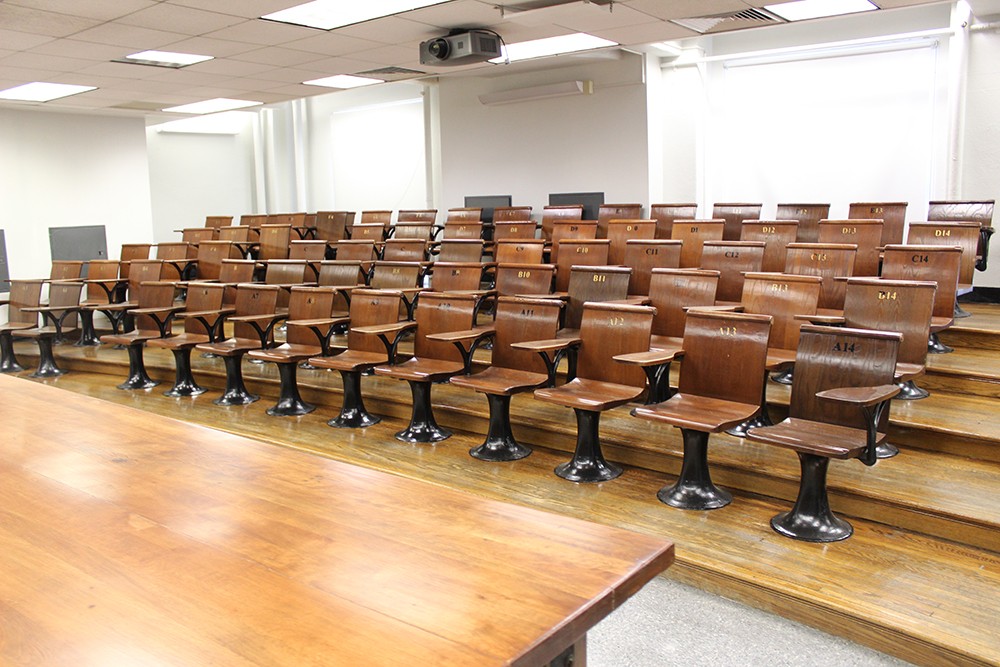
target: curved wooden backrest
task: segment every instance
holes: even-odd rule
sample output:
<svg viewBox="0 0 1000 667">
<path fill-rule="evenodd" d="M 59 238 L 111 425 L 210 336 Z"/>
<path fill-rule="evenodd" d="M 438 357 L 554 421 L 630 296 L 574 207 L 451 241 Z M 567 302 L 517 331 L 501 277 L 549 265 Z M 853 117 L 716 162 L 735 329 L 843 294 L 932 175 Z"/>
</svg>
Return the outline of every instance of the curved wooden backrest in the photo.
<svg viewBox="0 0 1000 667">
<path fill-rule="evenodd" d="M 653 334 L 658 336 L 683 337 L 687 308 L 714 305 L 720 276 L 718 271 L 713 271 L 694 269 L 654 269 L 651 276 L 649 293 L 650 305 L 656 309 L 653 325 Z"/>
<path fill-rule="evenodd" d="M 281 289 L 276 285 L 248 284 L 242 284 L 237 287 L 235 305 L 235 316 L 272 314 L 276 312 L 279 293 Z M 251 324 L 239 322 L 233 322 L 233 337 L 239 339 L 249 339 L 258 342 L 259 336 Z"/>
<path fill-rule="evenodd" d="M 292 213 L 269 214 L 267 217 L 268 221 L 267 224 L 284 225 L 289 225 L 293 227 L 302 227 L 306 226 L 307 213 L 302 212 Z"/>
<path fill-rule="evenodd" d="M 982 227 L 991 227 L 994 213 L 995 200 L 942 200 L 929 202 L 928 215 L 928 220 L 933 221 L 962 222 L 977 222 Z"/>
<path fill-rule="evenodd" d="M 419 222 L 434 223 L 437 216 L 437 209 L 425 209 L 423 210 L 399 210 L 397 217 L 397 223 L 402 222 Z"/>
<path fill-rule="evenodd" d="M 87 264 L 87 280 L 105 281 L 105 287 L 113 288 L 119 274 L 119 262 L 115 260 L 90 260 Z M 86 301 L 94 303 L 108 303 L 108 292 L 98 284 L 89 283 L 86 290 Z"/>
<path fill-rule="evenodd" d="M 849 205 L 848 219 L 881 219 L 883 223 L 882 236 L 880 246 L 903 243 L 903 236 L 908 202 L 856 202 Z"/>
<path fill-rule="evenodd" d="M 182 230 L 182 242 L 189 243 L 196 245 L 204 241 L 216 240 L 218 233 L 218 228 L 202 227 L 198 228 L 188 228 Z"/>
<path fill-rule="evenodd" d="M 385 236 L 388 226 L 380 223 L 369 223 L 364 222 L 355 224 L 351 228 L 351 240 L 369 240 L 375 242 L 381 242 Z"/>
<path fill-rule="evenodd" d="M 325 319 L 331 317 L 337 292 L 334 287 L 292 287 L 290 292 L 288 321 Z M 286 342 L 294 344 L 313 345 L 319 345 L 319 341 L 314 333 L 306 327 L 296 326 L 288 326 L 286 330 Z"/>
<path fill-rule="evenodd" d="M 193 244 L 181 242 L 173 242 L 169 243 L 160 243 L 156 245 L 156 259 L 176 261 L 195 258 L 197 254 L 197 249 Z"/>
<path fill-rule="evenodd" d="M 78 279 L 83 276 L 84 268 L 86 262 L 81 261 L 63 260 L 54 260 L 51 264 L 49 276 L 49 280 L 61 280 Z"/>
<path fill-rule="evenodd" d="M 29 324 L 37 327 L 39 313 L 26 313 L 21 309 L 28 308 L 35 308 L 39 306 L 41 294 L 42 282 L 35 280 L 29 281 L 11 280 L 10 287 L 7 323 L 12 324 Z"/>
<path fill-rule="evenodd" d="M 975 222 L 911 222 L 908 229 L 907 244 L 912 245 L 939 245 L 943 244 L 959 246 L 962 250 L 958 285 L 965 286 L 972 286 L 976 262 L 976 256 L 980 239 L 980 225 Z"/>
<path fill-rule="evenodd" d="M 819 230 L 818 225 L 820 220 L 829 218 L 830 204 L 777 204 L 775 219 L 780 220 L 793 220 L 799 222 L 796 241 L 810 243 L 819 241 Z"/>
<path fill-rule="evenodd" d="M 608 238 L 608 224 L 611 220 L 620 219 L 638 220 L 643 218 L 643 206 L 640 204 L 600 204 L 598 210 L 597 222 L 598 224 L 598 238 Z"/>
<path fill-rule="evenodd" d="M 421 239 L 409 238 L 390 238 L 384 242 L 382 258 L 387 261 L 415 261 L 419 262 L 427 259 L 427 242 Z"/>
<path fill-rule="evenodd" d="M 543 207 L 542 221 L 541 225 L 542 233 L 541 237 L 550 242 L 553 223 L 557 220 L 582 220 L 583 212 L 583 205 L 565 205 L 561 206 L 553 205 Z"/>
<path fill-rule="evenodd" d="M 233 216 L 206 216 L 205 223 L 205 227 L 221 228 L 222 227 L 231 226 L 234 218 Z"/>
<path fill-rule="evenodd" d="M 378 224 L 383 226 L 387 226 L 391 223 L 392 211 L 390 210 L 370 210 L 366 211 L 362 211 L 359 222 L 361 224 Z"/>
<path fill-rule="evenodd" d="M 927 357 L 927 344 L 935 298 L 936 286 L 934 282 L 867 278 L 852 278 L 848 282 L 844 311 L 845 325 L 850 327 L 902 333 L 902 341 L 899 347 L 898 358 L 900 362 L 925 365 Z"/>
<path fill-rule="evenodd" d="M 684 328 L 683 345 L 684 355 L 682 359 L 678 389 L 681 394 L 699 396 L 750 404 L 759 403 L 765 375 L 765 367 L 772 320 L 770 315 L 708 311 L 695 308 L 688 311 Z"/>
<path fill-rule="evenodd" d="M 128 277 L 128 293 L 130 299 L 137 299 L 140 292 L 140 285 L 145 282 L 156 281 L 160 281 L 163 271 L 164 264 L 163 260 L 153 259 L 151 260 L 137 260 L 130 262 Z"/>
<path fill-rule="evenodd" d="M 843 308 L 846 285 L 842 279 L 852 276 L 857 250 L 854 244 L 795 243 L 787 247 L 785 273 L 800 275 L 819 276 L 822 280 L 822 288 L 819 304 L 819 308 L 838 310 Z"/>
<path fill-rule="evenodd" d="M 649 351 L 653 312 L 653 307 L 593 302 L 585 304 L 580 329 L 581 344 L 578 358 L 577 377 L 638 387 L 644 387 L 646 383 L 645 375 L 639 367 L 613 361 L 615 355 Z"/>
<path fill-rule="evenodd" d="M 493 219 L 495 225 L 497 222 L 520 221 L 531 221 L 532 206 L 511 206 L 509 207 L 498 207 L 494 208 L 494 214 Z"/>
<path fill-rule="evenodd" d="M 344 287 L 365 284 L 362 262 L 357 260 L 325 260 L 320 263 L 320 270 L 317 282 L 319 286 L 331 286 Z"/>
<path fill-rule="evenodd" d="M 579 239 L 593 239 L 597 238 L 597 222 L 591 220 L 587 221 L 579 220 L 557 220 L 553 222 L 550 235 L 553 256 L 558 253 L 559 244 L 564 240 Z"/>
<path fill-rule="evenodd" d="M 655 238 L 656 220 L 632 219 L 616 219 L 605 222 L 604 236 L 611 241 L 609 252 L 609 264 L 621 264 L 625 262 L 626 244 L 629 240 L 651 240 Z"/>
<path fill-rule="evenodd" d="M 493 223 L 493 240 L 496 242 L 508 240 L 512 240 L 535 239 L 537 230 L 536 225 L 529 219 L 524 220 L 506 220 Z"/>
<path fill-rule="evenodd" d="M 937 286 L 933 312 L 934 317 L 951 319 L 954 315 L 954 309 L 957 298 L 958 279 L 963 251 L 959 246 L 931 245 L 890 245 L 885 248 L 882 277 L 889 280 L 934 281 Z"/>
<path fill-rule="evenodd" d="M 513 296 L 521 294 L 550 294 L 552 290 L 556 267 L 552 264 L 537 264 L 501 263 L 496 266 L 495 283 L 494 288 L 499 296 Z"/>
<path fill-rule="evenodd" d="M 265 214 L 245 214 L 240 216 L 239 225 L 248 227 L 252 229 L 259 229 L 263 224 L 267 224 L 268 220 L 268 216 Z"/>
<path fill-rule="evenodd" d="M 349 240 L 338 240 L 335 245 L 337 260 L 349 260 L 366 262 L 373 261 L 376 257 L 376 241 L 371 239 Z"/>
<path fill-rule="evenodd" d="M 384 345 L 377 336 L 359 334 L 354 330 L 358 327 L 371 326 L 394 323 L 399 320 L 400 298 L 396 295 L 387 293 L 381 290 L 361 289 L 352 290 L 350 310 L 350 328 L 348 334 L 348 349 L 385 354 L 385 349 Z"/>
<path fill-rule="evenodd" d="M 539 264 L 543 261 L 545 241 L 541 239 L 528 239 L 524 240 L 503 240 L 497 241 L 494 247 L 494 261 L 502 263 Z"/>
<path fill-rule="evenodd" d="M 442 239 L 448 240 L 459 239 L 470 239 L 477 240 L 483 238 L 483 223 L 478 221 L 454 220 L 450 220 L 443 225 Z"/>
<path fill-rule="evenodd" d="M 133 260 L 138 260 L 149 259 L 149 255 L 152 244 L 144 243 L 146 244 L 124 244 L 121 246 L 120 259 L 121 262 L 129 262 Z"/>
<path fill-rule="evenodd" d="M 198 246 L 198 280 L 219 280 L 223 261 L 227 259 L 241 259 L 242 255 L 237 247 L 230 241 L 206 241 Z"/>
<path fill-rule="evenodd" d="M 224 241 L 242 243 L 248 243 L 250 240 L 250 228 L 241 226 L 232 226 L 219 228 L 217 240 Z"/>
<path fill-rule="evenodd" d="M 565 313 L 564 324 L 566 328 L 574 329 L 579 328 L 585 303 L 592 302 L 619 301 L 626 299 L 631 271 L 629 267 L 609 266 L 571 266 L 568 288 L 568 300 Z"/>
<path fill-rule="evenodd" d="M 149 281 L 143 281 L 137 287 L 136 293 L 138 308 L 170 308 L 173 304 L 176 286 L 171 282 L 165 282 L 153 279 Z M 134 317 L 134 325 L 136 330 L 142 332 L 153 332 L 159 335 L 160 330 L 155 320 L 149 315 L 139 314 Z M 172 319 L 163 330 L 168 336 L 172 330 Z"/>
<path fill-rule="evenodd" d="M 259 248 L 258 260 L 262 261 L 287 259 L 291 240 L 292 225 L 287 224 L 265 224 L 260 227 Z"/>
<path fill-rule="evenodd" d="M 785 267 L 787 245 L 796 241 L 798 224 L 797 220 L 758 220 L 744 222 L 741 231 L 741 241 L 759 241 L 765 243 L 761 272 L 783 272 Z"/>
<path fill-rule="evenodd" d="M 741 227 L 744 220 L 759 219 L 762 205 L 755 203 L 717 203 L 712 207 L 712 219 L 721 219 L 725 221 L 724 233 L 722 239 L 727 240 L 739 240 Z"/>
<path fill-rule="evenodd" d="M 406 239 L 418 239 L 426 242 L 430 241 L 433 234 L 434 225 L 432 223 L 418 222 L 398 222 L 394 225 L 392 238 L 397 240 Z"/>
<path fill-rule="evenodd" d="M 663 204 L 651 204 L 649 217 L 657 221 L 655 239 L 672 239 L 672 226 L 674 221 L 695 219 L 697 215 L 697 203 L 663 203 Z"/>
<path fill-rule="evenodd" d="M 720 301 L 739 302 L 742 295 L 745 272 L 761 272 L 765 246 L 764 242 L 744 241 L 706 241 L 703 245 L 703 250 L 700 268 L 719 272 L 720 276 L 716 297 Z"/>
<path fill-rule="evenodd" d="M 423 292 L 417 304 L 414 318 L 417 324 L 414 346 L 414 356 L 420 358 L 429 358 L 462 362 L 461 354 L 451 342 L 429 340 L 427 336 L 431 334 L 472 329 L 474 325 L 474 312 L 477 296 L 438 292 Z"/>
<path fill-rule="evenodd" d="M 370 285 L 372 288 L 389 289 L 400 289 L 417 287 L 421 275 L 422 265 L 418 262 L 380 261 L 375 262 Z"/>
<path fill-rule="evenodd" d="M 742 301 L 745 312 L 772 315 L 772 321 L 769 347 L 790 350 L 796 348 L 801 321 L 794 318 L 798 315 L 816 315 L 823 280 L 817 276 L 764 273 L 747 273 L 745 280 Z"/>
<path fill-rule="evenodd" d="M 51 284 L 49 288 L 48 301 L 50 307 L 57 308 L 67 308 L 77 306 L 80 302 L 80 297 L 83 290 L 83 283 L 75 282 L 59 282 Z M 62 324 L 62 328 L 64 332 L 70 329 L 76 328 L 78 321 L 78 315 L 75 311 L 65 317 Z M 106 301 L 106 295 L 102 294 L 103 300 Z"/>
<path fill-rule="evenodd" d="M 266 265 L 264 283 L 274 285 L 291 285 L 306 283 L 306 279 L 308 268 L 308 263 L 304 260 L 269 260 Z M 278 300 L 282 300 L 280 296 Z"/>
<path fill-rule="evenodd" d="M 189 282 L 186 290 L 185 311 L 193 313 L 218 311 L 223 307 L 224 297 L 227 290 L 226 286 L 220 283 Z M 203 323 L 196 318 L 191 318 L 184 321 L 185 333 L 208 335 L 209 333 Z"/>
<path fill-rule="evenodd" d="M 434 270 L 430 289 L 437 292 L 460 291 L 472 291 L 480 289 L 483 272 L 483 264 L 475 262 L 439 262 L 434 263 Z"/>
<path fill-rule="evenodd" d="M 482 220 L 482 207 L 460 207 L 458 208 L 452 208 L 448 209 L 446 222 L 456 221 L 477 222 Z"/>
<path fill-rule="evenodd" d="M 621 263 L 633 269 L 629 286 L 629 295 L 645 295 L 649 294 L 652 271 L 658 268 L 679 268 L 682 241 L 663 239 L 641 240 L 632 239 L 625 242 L 625 253 Z"/>
<path fill-rule="evenodd" d="M 353 224 L 356 214 L 354 211 L 318 211 L 316 215 L 316 238 L 332 242 L 338 241 L 345 238 L 347 226 Z"/>
<path fill-rule="evenodd" d="M 821 220 L 819 224 L 819 243 L 829 243 L 852 244 L 856 245 L 857 251 L 853 267 L 853 275 L 858 277 L 879 275 L 881 243 L 883 223 L 882 219 L 851 219 L 849 220 Z"/>
<path fill-rule="evenodd" d="M 724 239 L 725 221 L 721 219 L 713 219 L 711 220 L 675 220 L 672 225 L 671 238 L 683 242 L 680 259 L 680 268 L 696 268 L 700 266 L 703 243 L 709 240 L 720 240 Z"/>
<path fill-rule="evenodd" d="M 484 241 L 477 239 L 445 239 L 439 244 L 438 249 L 437 261 L 456 262 L 481 262 L 484 248 Z"/>
<path fill-rule="evenodd" d="M 894 384 L 894 373 L 901 337 L 898 333 L 850 328 L 840 328 L 803 325 L 796 354 L 795 373 L 789 408 L 789 417 L 821 422 L 856 428 L 865 428 L 865 419 L 857 406 L 819 398 L 815 394 L 831 389 L 854 387 L 872 387 Z"/>
<path fill-rule="evenodd" d="M 223 260 L 220 272 L 219 281 L 227 285 L 224 295 L 223 302 L 224 306 L 234 306 L 236 299 L 236 289 L 235 285 L 251 282 L 256 265 L 254 260 L 237 259 L 239 260 Z"/>
<path fill-rule="evenodd" d="M 555 289 L 560 292 L 568 291 L 570 278 L 570 269 L 574 266 L 606 266 L 608 262 L 608 256 L 610 241 L 606 239 L 572 239 L 563 241 L 560 245 L 558 254 L 554 254 L 557 267 Z"/>
<path fill-rule="evenodd" d="M 543 373 L 547 372 L 541 357 L 535 352 L 510 348 L 513 343 L 554 339 L 559 329 L 561 303 L 554 299 L 537 299 L 506 297 L 499 297 L 497 304 L 494 325 L 496 330 L 492 354 L 491 365 L 497 367 Z"/>
</svg>

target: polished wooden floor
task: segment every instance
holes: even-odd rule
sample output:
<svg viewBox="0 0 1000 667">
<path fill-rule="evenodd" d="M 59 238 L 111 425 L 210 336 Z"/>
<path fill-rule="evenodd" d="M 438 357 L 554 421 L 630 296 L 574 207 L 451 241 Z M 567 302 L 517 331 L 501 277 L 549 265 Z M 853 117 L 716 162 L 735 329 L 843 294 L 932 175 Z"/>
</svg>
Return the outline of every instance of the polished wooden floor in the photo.
<svg viewBox="0 0 1000 667">
<path fill-rule="evenodd" d="M 934 392 L 928 400 L 893 403 L 890 436 L 903 454 L 869 469 L 854 461 L 833 463 L 830 470 L 831 504 L 854 524 L 857 533 L 844 543 L 821 545 L 793 542 L 771 532 L 767 520 L 789 507 L 797 489 L 798 465 L 793 454 L 720 436 L 709 447 L 715 482 L 734 491 L 735 503 L 717 512 L 683 512 L 658 503 L 654 493 L 679 471 L 681 444 L 677 432 L 629 417 L 627 407 L 611 411 L 601 420 L 607 456 L 629 466 L 623 478 L 598 485 L 575 485 L 551 474 L 573 447 L 575 427 L 571 412 L 518 395 L 512 403 L 516 435 L 537 448 L 533 455 L 516 463 L 492 464 L 470 459 L 466 450 L 480 443 L 486 428 L 486 399 L 442 384 L 433 388 L 438 421 L 461 432 L 437 446 L 407 445 L 392 439 L 409 415 L 409 392 L 404 383 L 373 377 L 362 381 L 369 410 L 389 418 L 365 431 L 343 432 L 324 425 L 340 407 L 339 376 L 329 372 L 299 371 L 305 397 L 321 405 L 315 413 L 300 418 L 271 418 L 263 412 L 276 398 L 276 375 L 271 367 L 243 366 L 252 388 L 266 394 L 261 402 L 240 408 L 219 408 L 210 402 L 224 385 L 221 360 L 194 359 L 197 380 L 213 390 L 195 399 L 169 399 L 161 395 L 173 378 L 169 357 L 148 349 L 147 366 L 168 385 L 144 392 L 122 392 L 113 387 L 126 376 L 125 351 L 58 346 L 59 363 L 72 372 L 50 384 L 136 407 L 337 459 L 525 505 L 668 537 L 677 543 L 677 562 L 670 575 L 828 630 L 920 664 L 999 664 L 1000 572 L 1000 424 L 996 418 L 998 401 L 988 388 L 1000 377 L 1000 308 L 985 306 L 966 306 L 975 314 L 941 337 L 958 351 L 932 358 L 927 378 L 918 382 Z M 768 396 L 776 415 L 787 402 L 787 389 L 771 383 Z M 29 364 L 33 361 L 31 348 L 18 344 L 19 357 Z"/>
</svg>

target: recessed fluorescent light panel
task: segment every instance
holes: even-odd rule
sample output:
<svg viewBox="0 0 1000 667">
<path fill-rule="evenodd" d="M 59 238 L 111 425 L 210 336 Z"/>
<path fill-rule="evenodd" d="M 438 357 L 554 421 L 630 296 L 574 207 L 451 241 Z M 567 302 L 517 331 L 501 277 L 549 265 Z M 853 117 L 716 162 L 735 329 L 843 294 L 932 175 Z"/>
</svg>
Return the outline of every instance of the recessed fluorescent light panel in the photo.
<svg viewBox="0 0 1000 667">
<path fill-rule="evenodd" d="M 95 90 L 95 86 L 89 86 L 39 82 L 33 82 L 0 91 L 0 99 L 16 101 L 37 102 L 45 102 L 85 92 Z"/>
<path fill-rule="evenodd" d="M 490 60 L 490 62 L 497 63 L 511 62 L 541 57 L 578 52 L 612 46 L 618 46 L 618 43 L 584 33 L 575 33 L 573 34 L 509 44 L 504 47 L 505 56 Z"/>
<path fill-rule="evenodd" d="M 197 114 L 205 114 L 244 108 L 261 105 L 262 102 L 233 99 L 223 98 L 217 98 L 163 109 L 161 110 L 167 112 Z"/>
<path fill-rule="evenodd" d="M 281 22 L 328 30 L 438 4 L 443 4 L 444 0 L 316 0 L 263 16 L 260 18 Z"/>
<path fill-rule="evenodd" d="M 790 22 L 868 11 L 880 9 L 868 0 L 798 0 L 798 1 L 764 6 L 764 9 Z"/>
<path fill-rule="evenodd" d="M 115 62 L 172 68 L 180 68 L 213 59 L 212 56 L 149 50 L 132 54 L 120 59 L 116 59 Z"/>
<path fill-rule="evenodd" d="M 353 88 L 376 84 L 385 82 L 384 80 L 373 78 L 348 75 L 337 75 L 303 82 L 304 84 L 318 86 L 341 89 Z"/>
</svg>

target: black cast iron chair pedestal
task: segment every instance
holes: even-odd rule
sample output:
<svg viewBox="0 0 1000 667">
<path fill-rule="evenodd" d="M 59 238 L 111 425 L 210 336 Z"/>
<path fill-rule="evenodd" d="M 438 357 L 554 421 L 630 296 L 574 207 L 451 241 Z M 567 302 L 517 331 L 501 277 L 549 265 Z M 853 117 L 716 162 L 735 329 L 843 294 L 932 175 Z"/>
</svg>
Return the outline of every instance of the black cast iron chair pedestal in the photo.
<svg viewBox="0 0 1000 667">
<path fill-rule="evenodd" d="M 954 349 L 942 343 L 937 332 L 932 332 L 929 337 L 928 342 L 928 353 L 933 354 L 945 354 L 953 352 Z"/>
<path fill-rule="evenodd" d="M 913 380 L 908 380 L 903 382 L 899 382 L 898 386 L 901 392 L 894 398 L 898 400 L 919 400 L 927 397 L 931 394 L 928 391 L 917 386 Z"/>
<path fill-rule="evenodd" d="M 619 477 L 623 471 L 621 467 L 605 460 L 602 453 L 599 435 L 600 412 L 574 408 L 577 422 L 577 442 L 573 458 L 568 462 L 555 467 L 555 474 L 564 479 L 575 482 L 599 482 L 606 481 Z"/>
<path fill-rule="evenodd" d="M 681 428 L 684 452 L 681 472 L 676 482 L 660 490 L 657 495 L 658 499 L 665 504 L 682 509 L 697 510 L 710 510 L 728 506 L 732 501 L 732 494 L 715 486 L 711 479 L 707 457 L 709 433 Z"/>
<path fill-rule="evenodd" d="M 771 519 L 770 524 L 775 531 L 787 537 L 812 542 L 833 542 L 847 539 L 854 531 L 850 523 L 834 515 L 830 509 L 826 482 L 829 458 L 800 452 L 801 481 L 798 496 L 792 510 L 777 515 Z"/>
<path fill-rule="evenodd" d="M 16 358 L 13 347 L 13 338 L 10 331 L 0 333 L 0 373 L 10 373 L 19 372 L 25 370 L 23 366 L 21 366 Z"/>
<path fill-rule="evenodd" d="M 343 386 L 343 396 L 341 412 L 337 417 L 327 422 L 329 426 L 339 428 L 365 428 L 380 422 L 381 418 L 369 413 L 364 406 L 361 388 L 361 380 L 362 372 L 358 370 L 340 370 Z"/>
<path fill-rule="evenodd" d="M 277 363 L 280 383 L 278 403 L 265 411 L 270 416 L 298 416 L 310 413 L 316 409 L 315 405 L 306 402 L 301 398 L 297 384 L 297 373 L 298 362 Z"/>
<path fill-rule="evenodd" d="M 766 388 L 769 377 L 769 372 L 765 369 L 764 380 L 762 386 L 758 412 L 749 419 L 725 431 L 729 435 L 740 438 L 745 438 L 749 428 L 769 426 L 773 425 L 773 421 L 770 416 L 767 404 Z"/>
<path fill-rule="evenodd" d="M 486 394 L 489 407 L 489 427 L 484 443 L 469 450 L 469 454 L 476 459 L 493 462 L 505 462 L 518 460 L 529 456 L 533 450 L 517 442 L 512 433 L 510 419 L 510 411 L 511 395 L 491 394 Z"/>
<path fill-rule="evenodd" d="M 244 354 L 240 354 L 223 357 L 226 371 L 226 386 L 223 395 L 213 401 L 215 405 L 226 406 L 246 405 L 259 400 L 260 396 L 252 394 L 248 391 L 245 385 L 242 372 L 242 361 Z"/>
<path fill-rule="evenodd" d="M 73 345 L 82 347 L 85 346 L 100 346 L 101 344 L 94 325 L 94 311 L 87 308 L 83 308 L 79 311 L 80 325 L 80 335 L 78 341 Z"/>
<path fill-rule="evenodd" d="M 126 381 L 116 386 L 122 390 L 145 390 L 156 386 L 160 383 L 149 377 L 144 365 L 143 350 L 145 343 L 143 340 L 129 344 L 127 347 L 129 359 L 129 375 Z"/>
<path fill-rule="evenodd" d="M 172 349 L 175 362 L 175 381 L 173 387 L 163 394 L 169 397 L 186 397 L 199 395 L 205 393 L 206 389 L 197 384 L 193 376 L 191 364 L 191 347 Z"/>
<path fill-rule="evenodd" d="M 53 340 L 56 334 L 42 334 L 37 337 L 37 341 L 39 349 L 39 363 L 35 372 L 31 373 L 29 377 L 36 378 L 48 378 L 61 376 L 66 372 L 58 367 L 53 352 Z"/>
<path fill-rule="evenodd" d="M 396 439 L 410 443 L 435 443 L 446 439 L 452 435 L 451 431 L 439 426 L 435 420 L 430 399 L 432 383 L 428 381 L 421 381 L 407 380 L 410 386 L 412 398 L 412 412 L 409 427 L 395 434 Z"/>
</svg>

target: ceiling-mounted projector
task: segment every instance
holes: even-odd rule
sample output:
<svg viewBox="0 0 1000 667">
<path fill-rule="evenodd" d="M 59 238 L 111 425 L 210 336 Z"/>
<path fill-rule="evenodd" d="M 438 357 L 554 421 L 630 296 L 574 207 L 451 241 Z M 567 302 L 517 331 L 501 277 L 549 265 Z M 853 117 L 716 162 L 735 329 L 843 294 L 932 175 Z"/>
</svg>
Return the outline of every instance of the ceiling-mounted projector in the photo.
<svg viewBox="0 0 1000 667">
<path fill-rule="evenodd" d="M 429 40 L 420 44 L 420 61 L 421 65 L 441 66 L 462 65 L 485 61 L 501 56 L 500 39 L 495 33 L 483 30 L 468 30 Z"/>
</svg>

